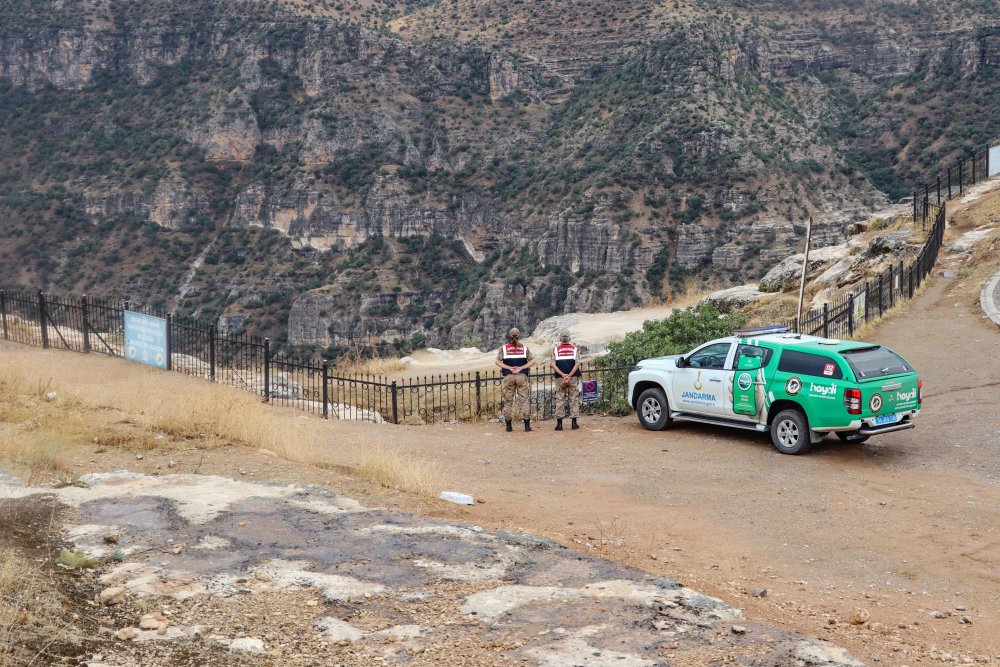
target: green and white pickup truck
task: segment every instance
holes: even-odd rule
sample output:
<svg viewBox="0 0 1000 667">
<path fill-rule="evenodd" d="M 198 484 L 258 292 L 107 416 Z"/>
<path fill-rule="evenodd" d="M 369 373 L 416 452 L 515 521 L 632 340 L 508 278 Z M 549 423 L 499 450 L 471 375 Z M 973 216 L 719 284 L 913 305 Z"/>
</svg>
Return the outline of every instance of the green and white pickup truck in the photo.
<svg viewBox="0 0 1000 667">
<path fill-rule="evenodd" d="M 799 455 L 832 431 L 846 442 L 864 442 L 869 436 L 912 428 L 922 405 L 922 382 L 908 362 L 886 347 L 862 342 L 834 340 L 790 333 L 773 328 L 737 331 L 735 336 L 711 341 L 686 354 L 641 360 L 629 374 L 628 399 L 645 429 L 662 430 L 675 419 L 709 423 L 770 433 L 773 445 L 782 453 Z"/>
</svg>

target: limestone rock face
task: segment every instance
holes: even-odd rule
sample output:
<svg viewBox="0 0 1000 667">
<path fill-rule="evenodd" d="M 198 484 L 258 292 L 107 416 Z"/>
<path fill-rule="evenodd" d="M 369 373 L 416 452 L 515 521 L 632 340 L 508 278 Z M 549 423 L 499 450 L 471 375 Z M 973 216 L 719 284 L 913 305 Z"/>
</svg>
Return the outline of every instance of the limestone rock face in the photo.
<svg viewBox="0 0 1000 667">
<path fill-rule="evenodd" d="M 698 303 L 713 303 L 720 313 L 726 314 L 740 309 L 750 304 L 767 297 L 767 293 L 761 291 L 754 285 L 744 285 L 713 292 Z"/>
<path fill-rule="evenodd" d="M 162 227 L 170 229 L 188 229 L 198 224 L 198 216 L 208 211 L 208 203 L 204 196 L 193 193 L 186 182 L 178 175 L 174 174 L 157 182 L 152 192 L 140 191 L 113 186 L 95 186 L 87 189 L 84 193 L 84 210 L 93 224 L 118 215 L 128 215 L 146 218 Z"/>
<path fill-rule="evenodd" d="M 711 230 L 699 225 L 683 225 L 680 231 L 676 254 L 676 260 L 679 266 L 685 269 L 696 269 L 712 259 L 714 235 Z"/>
<path fill-rule="evenodd" d="M 361 294 L 354 292 L 349 293 L 329 288 L 308 292 L 293 303 L 289 316 L 289 343 L 299 345 L 348 345 L 355 342 L 362 343 L 372 340 L 392 342 L 396 339 L 407 339 L 414 333 L 412 320 L 426 313 L 433 313 L 441 309 L 448 295 L 444 292 L 412 292 Z"/>
<path fill-rule="evenodd" d="M 115 38 L 108 33 L 80 30 L 57 30 L 33 34 L 29 37 L 23 36 L 0 35 L 0 80 L 4 80 L 16 87 L 23 87 L 30 92 L 36 92 L 48 84 L 59 90 L 70 91 L 82 90 L 91 86 L 95 75 L 114 66 Z"/>
<path fill-rule="evenodd" d="M 240 95 L 234 93 L 222 104 L 215 107 L 209 119 L 189 132 L 189 141 L 205 149 L 205 159 L 212 161 L 224 161 L 247 162 L 254 158 L 262 137 L 254 112 L 247 100 Z"/>
<path fill-rule="evenodd" d="M 800 253 L 791 256 L 782 261 L 768 272 L 760 281 L 760 290 L 766 292 L 780 292 L 797 288 L 801 277 L 804 254 Z M 840 260 L 847 256 L 849 251 L 846 246 L 841 245 L 815 249 L 810 251 L 807 269 L 807 276 Z"/>
</svg>

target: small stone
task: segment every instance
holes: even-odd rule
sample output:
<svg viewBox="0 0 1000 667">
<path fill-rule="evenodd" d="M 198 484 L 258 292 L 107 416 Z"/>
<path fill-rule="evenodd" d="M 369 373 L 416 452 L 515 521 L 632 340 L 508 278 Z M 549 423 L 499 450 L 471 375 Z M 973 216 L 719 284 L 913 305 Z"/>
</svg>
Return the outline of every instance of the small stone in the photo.
<svg viewBox="0 0 1000 667">
<path fill-rule="evenodd" d="M 53 391 L 46 393 L 46 399 L 50 401 L 54 401 L 58 396 L 57 392 Z"/>
<path fill-rule="evenodd" d="M 737 625 L 733 625 L 731 628 L 732 633 L 740 635 L 746 634 L 747 631 L 745 627 Z"/>
<path fill-rule="evenodd" d="M 942 612 L 938 610 L 932 610 L 927 613 L 933 618 L 939 619 L 947 617 L 950 614 Z"/>
<path fill-rule="evenodd" d="M 117 533 L 109 533 L 105 535 L 104 534 L 103 539 L 104 543 L 109 544 L 119 544 L 120 535 Z"/>
<path fill-rule="evenodd" d="M 306 606 L 313 607 L 318 606 L 318 601 L 314 600 L 310 600 L 306 602 Z"/>
<path fill-rule="evenodd" d="M 247 475 L 247 471 L 244 469 L 240 469 L 239 472 L 240 475 Z"/>
<path fill-rule="evenodd" d="M 126 627 L 118 631 L 116 635 L 119 640 L 127 641 L 135 638 L 136 634 L 135 628 L 131 627 Z"/>
<path fill-rule="evenodd" d="M 865 625 L 870 619 L 870 615 L 868 611 L 861 608 L 857 608 L 849 615 L 849 622 L 854 625 Z"/>
<path fill-rule="evenodd" d="M 168 468 L 172 468 L 176 467 L 177 463 L 175 461 L 171 460 L 169 462 L 168 460 L 167 466 Z"/>
<path fill-rule="evenodd" d="M 751 591 L 751 595 L 754 597 L 766 597 L 768 593 L 768 590 L 764 588 L 758 588 Z"/>
<path fill-rule="evenodd" d="M 252 638 L 245 637 L 232 640 L 229 647 L 230 651 L 236 651 L 256 654 L 260 654 L 265 652 L 264 642 L 258 638 Z"/>
<path fill-rule="evenodd" d="M 172 548 L 172 553 L 175 555 L 179 555 L 183 552 L 184 548 L 185 545 L 181 544 L 177 545 Z"/>
<path fill-rule="evenodd" d="M 955 608 L 956 611 L 966 611 L 967 609 L 965 605 L 956 605 Z"/>
<path fill-rule="evenodd" d="M 143 630 L 158 630 L 162 627 L 166 628 L 166 619 L 160 614 L 155 613 L 151 614 L 145 614 L 140 619 L 139 628 Z"/>
<path fill-rule="evenodd" d="M 272 579 L 271 575 L 267 574 L 268 573 L 258 571 L 254 574 L 254 578 L 259 581 L 264 582 L 270 582 Z"/>
<path fill-rule="evenodd" d="M 970 617 L 964 615 L 960 618 L 959 623 L 961 624 L 965 624 L 969 625 L 973 624 L 973 622 Z"/>
<path fill-rule="evenodd" d="M 144 459 L 144 455 L 140 453 L 135 455 L 136 460 L 142 460 Z"/>
<path fill-rule="evenodd" d="M 99 600 L 100 604 L 108 606 L 120 604 L 123 600 L 126 590 L 122 587 L 112 587 L 102 591 L 99 595 Z"/>
<path fill-rule="evenodd" d="M 869 629 L 874 632 L 880 634 L 884 635 L 889 634 L 890 630 L 887 626 L 881 623 L 877 622 L 869 623 Z"/>
</svg>

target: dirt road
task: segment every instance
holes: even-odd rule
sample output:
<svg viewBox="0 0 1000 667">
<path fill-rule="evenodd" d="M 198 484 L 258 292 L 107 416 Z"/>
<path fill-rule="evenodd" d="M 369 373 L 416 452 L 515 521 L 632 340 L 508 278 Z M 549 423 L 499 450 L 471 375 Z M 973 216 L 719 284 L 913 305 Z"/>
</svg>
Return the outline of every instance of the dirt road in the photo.
<svg viewBox="0 0 1000 667">
<path fill-rule="evenodd" d="M 939 278 L 910 306 L 907 316 L 884 323 L 870 338 L 895 348 L 917 366 L 926 384 L 925 405 L 917 428 L 850 446 L 830 439 L 803 457 L 778 455 L 766 439 L 700 425 L 678 425 L 662 433 L 645 432 L 634 419 L 586 419 L 582 430 L 553 433 L 545 422 L 535 432 L 506 434 L 496 427 L 458 425 L 409 429 L 402 447 L 441 463 L 458 488 L 486 502 L 461 513 L 468 520 L 544 534 L 561 542 L 615 557 L 649 570 L 670 575 L 738 605 L 761 619 L 827 637 L 869 663 L 908 665 L 967 660 L 1000 665 L 1000 413 L 996 408 L 1000 395 L 1000 332 L 973 307 L 975 285 Z M 953 266 L 959 258 L 946 258 L 943 267 Z"/>
</svg>

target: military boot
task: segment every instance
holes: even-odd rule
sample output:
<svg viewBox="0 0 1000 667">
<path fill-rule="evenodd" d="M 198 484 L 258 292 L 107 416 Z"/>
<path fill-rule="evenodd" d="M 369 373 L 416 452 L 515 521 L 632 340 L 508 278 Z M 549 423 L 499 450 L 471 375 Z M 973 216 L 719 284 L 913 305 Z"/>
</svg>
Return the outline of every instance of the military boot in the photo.
<svg viewBox="0 0 1000 667">
<path fill-rule="evenodd" d="M 505 423 L 505 428 L 506 432 L 512 432 L 512 422 L 508 419 Z"/>
<path fill-rule="evenodd" d="M 524 422 L 524 431 L 526 432 L 530 432 L 531 430 L 530 419 L 525 419 Z"/>
<path fill-rule="evenodd" d="M 577 422 L 577 418 L 572 418 L 571 425 L 571 429 L 575 430 L 579 428 L 579 426 Z"/>
<path fill-rule="evenodd" d="M 558 418 L 557 421 L 555 428 L 556 431 L 563 431 L 563 427 L 562 423 L 564 421 L 560 418 Z"/>
</svg>

